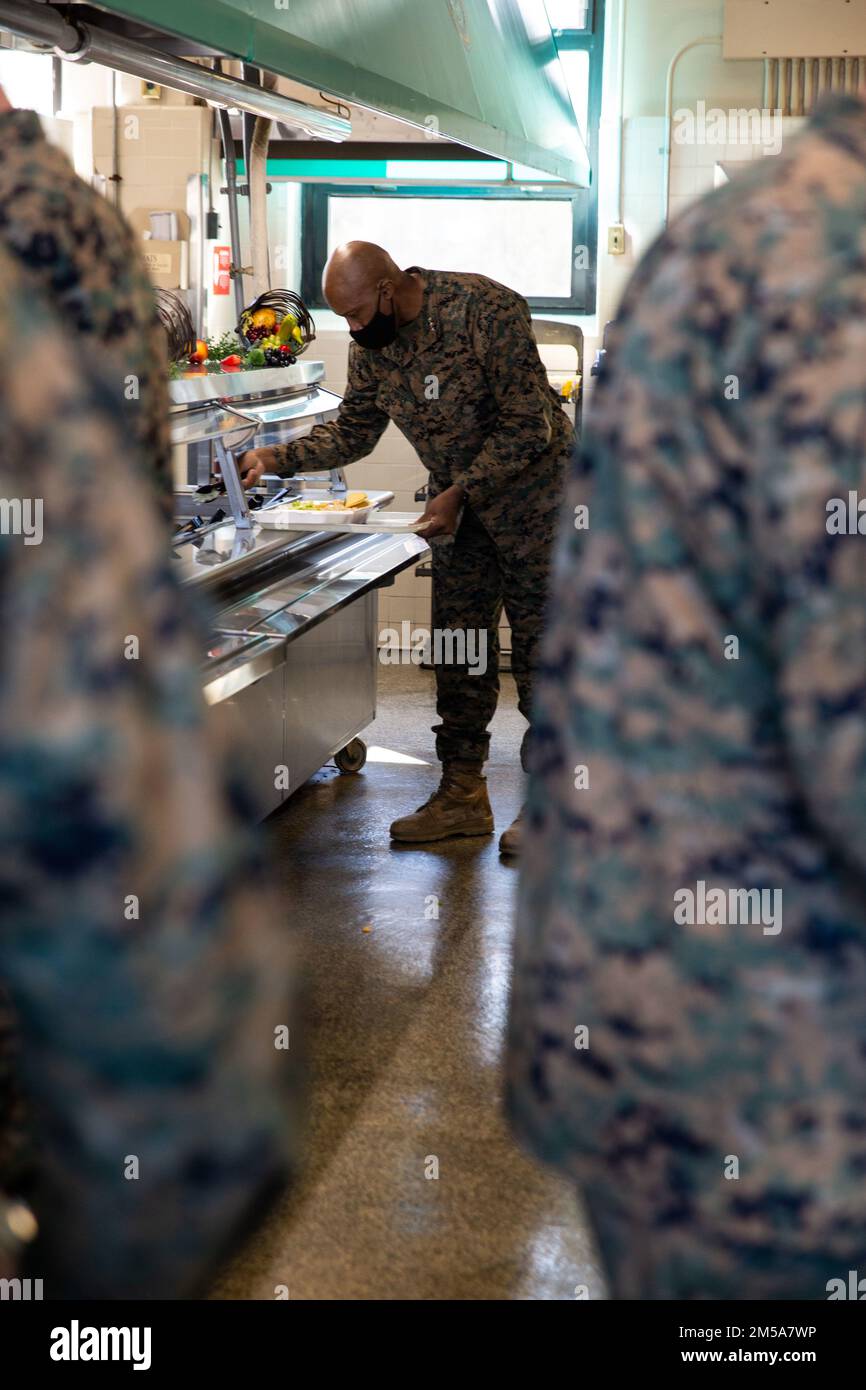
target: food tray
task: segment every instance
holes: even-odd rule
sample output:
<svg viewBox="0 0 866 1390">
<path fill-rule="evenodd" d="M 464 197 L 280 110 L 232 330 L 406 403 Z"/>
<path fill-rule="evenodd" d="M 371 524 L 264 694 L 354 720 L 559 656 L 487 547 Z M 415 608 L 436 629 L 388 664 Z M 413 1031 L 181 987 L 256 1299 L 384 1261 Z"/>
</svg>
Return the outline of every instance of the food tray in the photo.
<svg viewBox="0 0 866 1390">
<path fill-rule="evenodd" d="M 323 527 L 349 523 L 357 524 L 366 522 L 374 508 L 372 504 L 362 507 L 321 511 L 301 510 L 286 504 L 264 509 L 255 517 L 262 525 L 280 527 L 294 525 L 313 526 L 316 530 Z"/>
<path fill-rule="evenodd" d="M 421 519 L 420 513 L 385 512 L 372 505 L 368 508 L 329 512 L 301 512 L 285 506 L 276 506 L 253 513 L 255 521 L 263 526 L 278 529 L 304 529 L 319 530 L 328 527 L 351 531 L 393 533 L 414 533 Z"/>
</svg>

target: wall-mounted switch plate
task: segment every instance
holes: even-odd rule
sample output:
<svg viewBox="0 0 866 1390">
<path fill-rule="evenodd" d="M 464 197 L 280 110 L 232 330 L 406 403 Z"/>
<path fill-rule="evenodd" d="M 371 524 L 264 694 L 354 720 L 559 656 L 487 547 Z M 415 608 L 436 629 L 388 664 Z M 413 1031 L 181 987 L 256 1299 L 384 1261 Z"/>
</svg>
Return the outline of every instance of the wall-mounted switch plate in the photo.
<svg viewBox="0 0 866 1390">
<path fill-rule="evenodd" d="M 626 248 L 625 229 L 622 223 L 610 225 L 608 231 L 608 253 L 611 255 L 624 255 Z"/>
</svg>

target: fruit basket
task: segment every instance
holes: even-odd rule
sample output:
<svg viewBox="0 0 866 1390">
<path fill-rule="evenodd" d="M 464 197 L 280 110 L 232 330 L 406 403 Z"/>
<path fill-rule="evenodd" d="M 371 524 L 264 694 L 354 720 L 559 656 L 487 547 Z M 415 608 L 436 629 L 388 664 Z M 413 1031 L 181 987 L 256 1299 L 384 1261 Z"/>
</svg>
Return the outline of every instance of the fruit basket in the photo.
<svg viewBox="0 0 866 1390">
<path fill-rule="evenodd" d="M 260 349 L 265 353 L 265 365 L 273 366 L 291 365 L 306 349 L 316 336 L 314 321 L 302 300 L 294 292 L 283 289 L 273 289 L 265 292 L 242 312 L 237 328 L 237 334 L 243 346 L 249 350 Z"/>
<path fill-rule="evenodd" d="M 156 288 L 155 295 L 158 315 L 168 338 L 169 361 L 177 363 L 189 358 L 197 346 L 197 337 L 188 306 L 178 294 L 172 291 Z"/>
</svg>

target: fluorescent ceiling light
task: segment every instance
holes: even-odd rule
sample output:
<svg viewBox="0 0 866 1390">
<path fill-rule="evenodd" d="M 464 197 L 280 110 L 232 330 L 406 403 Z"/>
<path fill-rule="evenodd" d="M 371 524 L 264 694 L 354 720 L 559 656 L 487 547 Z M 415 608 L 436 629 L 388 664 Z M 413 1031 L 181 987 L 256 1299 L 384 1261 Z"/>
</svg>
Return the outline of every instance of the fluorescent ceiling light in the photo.
<svg viewBox="0 0 866 1390">
<path fill-rule="evenodd" d="M 480 182 L 505 181 L 508 176 L 508 166 L 504 162 L 489 160 L 485 161 L 463 160 L 444 161 L 430 160 L 387 160 L 386 165 L 386 178 L 398 181 L 402 179 L 476 183 Z"/>
</svg>

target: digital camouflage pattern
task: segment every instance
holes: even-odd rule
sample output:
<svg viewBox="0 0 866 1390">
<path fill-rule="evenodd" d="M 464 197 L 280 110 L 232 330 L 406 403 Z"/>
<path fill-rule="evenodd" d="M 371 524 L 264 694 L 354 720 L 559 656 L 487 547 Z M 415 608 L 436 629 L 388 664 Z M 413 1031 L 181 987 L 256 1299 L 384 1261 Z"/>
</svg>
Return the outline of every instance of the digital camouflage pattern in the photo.
<svg viewBox="0 0 866 1390">
<path fill-rule="evenodd" d="M 495 710 L 498 691 L 498 624 L 503 604 L 512 627 L 513 667 L 523 713 L 529 715 L 531 675 L 542 626 L 552 544 L 573 437 L 572 425 L 548 379 L 534 339 L 528 304 L 519 294 L 483 276 L 409 268 L 423 279 L 425 290 L 420 315 L 400 330 L 394 344 L 378 351 L 350 345 L 347 390 L 336 420 L 316 427 L 302 440 L 277 448 L 278 472 L 316 471 L 344 466 L 371 453 L 390 420 L 402 431 L 429 472 L 431 497 L 458 483 L 466 492 L 466 512 L 455 543 L 433 545 L 434 625 L 456 629 L 488 629 L 488 667 L 485 674 L 470 674 L 466 667 L 437 665 L 437 752 L 440 759 L 482 760 L 488 753 L 487 725 Z"/>
<path fill-rule="evenodd" d="M 855 489 L 866 498 L 866 106 L 846 97 L 826 105 L 803 135 L 677 220 L 640 267 L 626 296 L 572 483 L 539 677 L 536 756 L 518 926 L 508 1054 L 508 1106 L 515 1130 L 536 1152 L 575 1178 L 587 1200 L 617 1297 L 827 1298 L 826 1281 L 866 1267 L 866 535 L 829 536 L 826 503 Z M 676 925 L 673 895 L 702 881 L 714 887 L 782 890 L 782 931 L 771 936 L 759 925 Z M 589 498 L 590 530 L 575 530 L 571 511 Z M 730 636 L 739 638 L 739 659 L 724 658 Z"/>
<path fill-rule="evenodd" d="M 289 944 L 250 829 L 255 814 L 235 774 L 238 752 L 204 708 L 198 672 L 206 634 L 177 583 L 166 539 L 110 387 L 103 387 L 11 261 L 0 253 L 0 499 L 0 627 L 6 636 L 0 660 L 0 980 L 14 1011 L 19 1047 L 0 1061 L 0 1072 L 13 1066 L 27 1113 L 36 1172 L 24 1191 L 42 1226 L 27 1272 L 53 1297 L 173 1297 L 192 1292 L 292 1168 L 296 1129 L 291 1103 L 297 1078 L 295 1050 L 277 1050 L 275 1029 L 291 1023 Z M 14 530 L 14 504 L 43 498 L 43 543 L 29 544 Z M 8 1128 L 21 1115 L 0 1114 L 0 1151 L 15 1159 Z"/>
<path fill-rule="evenodd" d="M 141 446 L 143 461 L 164 513 L 171 515 L 172 480 L 169 411 L 167 341 L 156 312 L 154 294 L 135 235 L 117 210 L 75 174 L 65 154 L 45 139 L 38 117 L 30 111 L 0 112 L 0 244 L 20 266 L 26 288 L 47 298 L 59 319 L 58 337 L 85 335 L 107 351 L 106 386 L 125 413 L 127 429 Z"/>
<path fill-rule="evenodd" d="M 477 763 L 486 760 L 490 748 L 487 729 L 495 713 L 500 687 L 498 674 L 500 658 L 499 620 L 504 603 L 511 628 L 511 669 L 517 689 L 519 710 L 528 721 L 531 714 L 532 687 L 549 584 L 554 528 L 548 523 L 540 532 L 526 531 L 512 537 L 512 545 L 497 544 L 471 510 L 466 508 L 453 543 L 435 541 L 431 547 L 433 580 L 433 628 L 438 631 L 473 632 L 486 640 L 486 670 L 482 668 L 480 647 L 467 643 L 468 662 L 443 660 L 436 665 L 437 710 L 441 723 L 435 726 L 437 758 L 444 763 L 456 760 Z M 529 727 L 521 746 L 521 762 L 528 767 Z"/>
</svg>

